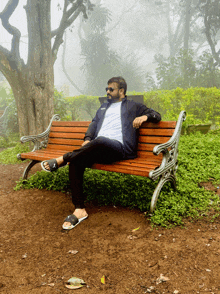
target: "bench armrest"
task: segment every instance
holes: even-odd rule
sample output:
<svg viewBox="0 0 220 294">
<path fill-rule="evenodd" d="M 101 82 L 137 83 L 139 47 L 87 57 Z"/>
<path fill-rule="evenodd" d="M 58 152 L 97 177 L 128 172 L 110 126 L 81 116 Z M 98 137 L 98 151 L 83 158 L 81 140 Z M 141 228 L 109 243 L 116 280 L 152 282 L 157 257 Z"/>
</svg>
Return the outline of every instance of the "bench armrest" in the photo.
<svg viewBox="0 0 220 294">
<path fill-rule="evenodd" d="M 167 154 L 169 146 L 170 147 L 174 147 L 175 144 L 176 146 L 175 147 L 178 147 L 179 139 L 181 132 L 183 120 L 184 122 L 186 118 L 186 113 L 185 111 L 181 111 L 177 122 L 175 130 L 171 138 L 165 143 L 160 144 L 154 147 L 153 151 L 154 155 L 157 155 L 162 152 Z"/>
<path fill-rule="evenodd" d="M 53 121 L 59 121 L 60 119 L 59 115 L 57 114 L 55 114 L 51 119 L 49 125 L 45 131 L 43 133 L 36 135 L 25 136 L 21 137 L 20 142 L 23 143 L 30 142 L 30 141 L 34 143 L 34 147 L 32 151 L 38 150 L 42 148 L 45 148 L 47 145 L 48 140 L 51 127 Z"/>
<path fill-rule="evenodd" d="M 160 175 L 164 174 L 170 170 L 174 169 L 174 175 L 177 169 L 177 164 L 178 148 L 179 140 L 181 133 L 182 125 L 183 121 L 185 121 L 186 117 L 186 113 L 185 111 L 181 111 L 177 122 L 175 130 L 171 138 L 165 143 L 160 144 L 154 147 L 153 152 L 156 156 L 162 152 L 163 153 L 163 157 L 161 165 L 155 170 L 150 171 L 149 176 L 151 179 L 156 180 Z M 170 150 L 167 149 L 169 148 Z"/>
</svg>

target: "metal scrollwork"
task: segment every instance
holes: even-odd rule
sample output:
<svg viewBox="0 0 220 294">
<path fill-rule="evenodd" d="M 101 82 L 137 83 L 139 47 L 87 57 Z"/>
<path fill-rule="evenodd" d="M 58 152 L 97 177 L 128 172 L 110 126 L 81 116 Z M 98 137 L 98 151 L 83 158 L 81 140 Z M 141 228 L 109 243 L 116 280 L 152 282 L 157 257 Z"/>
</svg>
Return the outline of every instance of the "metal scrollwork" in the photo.
<svg viewBox="0 0 220 294">
<path fill-rule="evenodd" d="M 21 137 L 20 141 L 21 143 L 32 142 L 34 143 L 34 147 L 32 151 L 33 152 L 37 150 L 39 150 L 43 148 L 46 148 L 48 141 L 50 131 L 51 127 L 53 121 L 58 121 L 60 120 L 60 116 L 57 114 L 55 114 L 51 119 L 49 125 L 45 131 L 43 133 L 36 135 L 25 136 Z M 20 154 L 19 155 L 18 153 L 17 158 L 20 158 Z"/>
<path fill-rule="evenodd" d="M 183 121 L 186 119 L 186 113 L 185 111 L 181 111 L 176 126 L 173 136 L 171 137 L 169 141 L 163 144 L 160 144 L 154 147 L 153 152 L 156 156 L 157 155 L 161 153 L 163 154 L 163 158 L 160 167 L 154 170 L 150 171 L 149 176 L 152 180 L 160 179 L 152 197 L 151 204 L 151 213 L 155 209 L 157 200 L 161 190 L 164 184 L 169 181 L 172 183 L 174 188 L 176 188 L 176 182 L 175 175 L 178 168 L 178 164 L 177 160 L 178 154 L 178 147 L 182 126 Z"/>
<path fill-rule="evenodd" d="M 42 133 L 38 135 L 36 135 L 24 136 L 20 139 L 21 143 L 29 142 L 30 141 L 34 143 L 34 147 L 32 151 L 32 152 L 46 147 L 48 142 L 49 135 L 51 127 L 53 121 L 59 121 L 60 119 L 59 115 L 57 114 L 55 114 L 52 118 L 47 129 Z"/>
</svg>

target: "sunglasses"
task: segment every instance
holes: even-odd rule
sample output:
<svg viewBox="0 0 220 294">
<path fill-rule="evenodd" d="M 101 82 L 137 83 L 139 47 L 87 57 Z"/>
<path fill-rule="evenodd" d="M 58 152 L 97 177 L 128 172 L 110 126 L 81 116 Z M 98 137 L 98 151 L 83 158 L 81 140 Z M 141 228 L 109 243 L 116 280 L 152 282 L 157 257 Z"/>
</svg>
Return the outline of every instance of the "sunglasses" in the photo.
<svg viewBox="0 0 220 294">
<path fill-rule="evenodd" d="M 106 87 L 105 89 L 107 93 L 108 89 L 110 92 L 113 92 L 115 89 L 111 87 Z M 118 89 L 117 87 L 116 89 Z"/>
</svg>

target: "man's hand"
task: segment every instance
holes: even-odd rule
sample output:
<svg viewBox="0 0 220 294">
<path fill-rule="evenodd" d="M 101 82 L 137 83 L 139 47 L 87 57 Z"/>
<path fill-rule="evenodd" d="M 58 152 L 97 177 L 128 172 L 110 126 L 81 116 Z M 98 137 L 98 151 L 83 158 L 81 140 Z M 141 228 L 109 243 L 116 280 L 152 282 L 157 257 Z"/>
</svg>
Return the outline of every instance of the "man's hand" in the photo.
<svg viewBox="0 0 220 294">
<path fill-rule="evenodd" d="M 133 122 L 133 127 L 135 128 L 139 128 L 143 122 L 147 121 L 148 117 L 146 115 L 142 115 L 144 116 L 136 117 Z"/>
<path fill-rule="evenodd" d="M 87 140 L 83 142 L 81 146 L 83 146 L 90 142 L 91 141 Z"/>
</svg>

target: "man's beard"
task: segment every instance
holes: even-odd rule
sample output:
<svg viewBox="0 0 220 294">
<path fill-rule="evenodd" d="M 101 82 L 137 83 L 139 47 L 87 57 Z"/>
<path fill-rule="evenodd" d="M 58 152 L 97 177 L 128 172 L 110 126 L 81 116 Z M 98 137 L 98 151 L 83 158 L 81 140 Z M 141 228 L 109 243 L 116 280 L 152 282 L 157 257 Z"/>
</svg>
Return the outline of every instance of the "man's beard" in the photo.
<svg viewBox="0 0 220 294">
<path fill-rule="evenodd" d="M 108 94 L 107 95 L 108 99 L 115 100 L 115 101 L 119 100 L 120 97 L 119 94 L 117 96 L 113 97 L 112 95 Z"/>
</svg>

